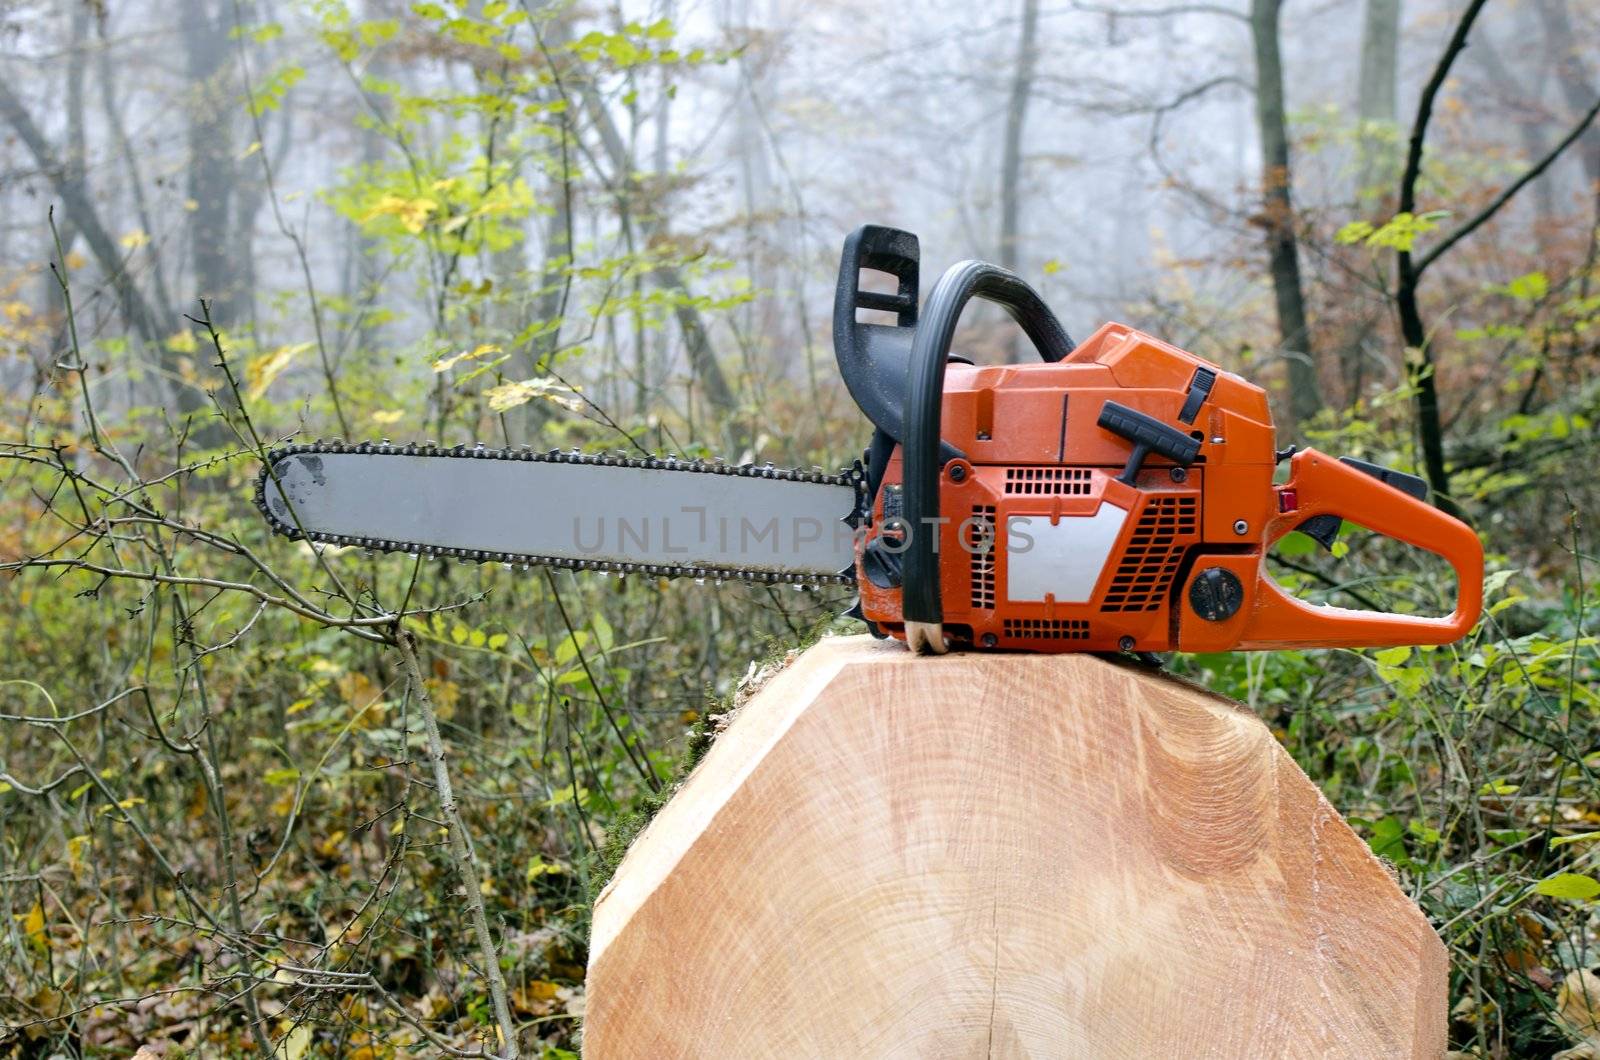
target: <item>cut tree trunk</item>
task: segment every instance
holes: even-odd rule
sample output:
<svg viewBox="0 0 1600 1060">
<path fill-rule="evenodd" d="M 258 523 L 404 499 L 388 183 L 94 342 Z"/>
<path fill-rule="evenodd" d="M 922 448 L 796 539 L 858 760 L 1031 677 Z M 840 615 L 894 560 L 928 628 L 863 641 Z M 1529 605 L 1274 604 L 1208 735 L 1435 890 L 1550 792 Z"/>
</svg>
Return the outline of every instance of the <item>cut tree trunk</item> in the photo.
<svg viewBox="0 0 1600 1060">
<path fill-rule="evenodd" d="M 860 637 L 825 640 L 772 679 L 743 706 L 688 780 L 636 842 L 594 908 L 584 1045 L 586 1057 L 1001 1056 L 1438 1057 L 1446 1049 L 1446 951 L 1417 908 L 1253 714 L 1169 676 L 1084 655 L 959 655 L 917 659 L 898 646 Z"/>
</svg>

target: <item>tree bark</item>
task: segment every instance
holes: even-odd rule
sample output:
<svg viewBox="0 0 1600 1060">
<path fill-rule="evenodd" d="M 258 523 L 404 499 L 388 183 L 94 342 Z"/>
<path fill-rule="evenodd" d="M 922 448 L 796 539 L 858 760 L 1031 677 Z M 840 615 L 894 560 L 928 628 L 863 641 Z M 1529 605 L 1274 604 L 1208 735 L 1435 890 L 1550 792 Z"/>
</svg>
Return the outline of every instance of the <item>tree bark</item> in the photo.
<svg viewBox="0 0 1600 1060">
<path fill-rule="evenodd" d="M 1022 0 L 1021 26 L 1006 115 L 1000 177 L 1000 221 L 998 259 L 1001 265 L 1014 271 L 1018 268 L 1020 249 L 1022 142 L 1028 107 L 1030 102 L 1037 59 L 1038 0 Z"/>
<path fill-rule="evenodd" d="M 0 76 L 0 118 L 10 125 L 34 159 L 37 166 L 49 179 L 67 215 L 77 227 L 116 295 L 122 315 L 130 327 L 147 343 L 159 348 L 168 320 L 153 310 L 123 265 L 116 242 L 104 226 L 92 202 L 82 173 L 59 158 L 11 87 L 9 79 Z"/>
<path fill-rule="evenodd" d="M 188 198 L 192 204 L 189 229 L 193 284 L 198 294 L 210 301 L 215 318 L 226 327 L 236 327 L 241 289 L 237 262 L 242 249 L 233 240 L 232 210 L 236 177 L 232 115 L 235 103 L 226 73 L 229 55 L 226 18 L 204 0 L 186 0 L 178 12 L 192 97 L 187 126 L 188 164 L 186 173 Z"/>
<path fill-rule="evenodd" d="M 1270 275 L 1273 283 L 1282 352 L 1288 363 L 1291 424 L 1297 426 L 1311 419 L 1322 407 L 1316 362 L 1309 328 L 1298 260 L 1298 248 L 1291 191 L 1292 181 L 1283 78 L 1279 42 L 1279 17 L 1282 0 L 1252 0 L 1250 19 L 1257 76 L 1256 109 L 1261 145 L 1262 220 L 1267 233 Z"/>
<path fill-rule="evenodd" d="M 1367 0 L 1364 21 L 1358 84 L 1358 196 L 1365 198 L 1379 181 L 1393 178 L 1387 167 L 1394 154 L 1389 134 L 1397 121 L 1398 114 L 1397 91 L 1399 36 L 1401 0 Z"/>
<path fill-rule="evenodd" d="M 1596 93 L 1593 77 L 1586 59 L 1586 52 L 1581 37 L 1575 32 L 1566 0 L 1544 0 L 1534 6 L 1543 24 L 1547 53 L 1554 58 L 1559 86 L 1566 102 L 1574 114 L 1582 113 L 1594 100 Z M 1592 128 L 1584 134 L 1580 155 L 1587 178 L 1600 208 L 1600 128 Z"/>
<path fill-rule="evenodd" d="M 1409 250 L 1397 252 L 1396 308 L 1406 352 L 1407 378 L 1414 390 L 1419 432 L 1425 471 L 1438 506 L 1455 514 L 1460 511 L 1450 494 L 1450 480 L 1445 461 L 1434 364 L 1418 302 L 1417 287 L 1421 272 Z M 1471 0 L 1422 92 L 1408 142 L 1406 162 L 1399 189 L 1398 212 L 1414 213 L 1416 185 L 1419 179 L 1426 133 L 1436 98 L 1456 58 L 1465 47 L 1467 36 L 1486 0 Z"/>
</svg>

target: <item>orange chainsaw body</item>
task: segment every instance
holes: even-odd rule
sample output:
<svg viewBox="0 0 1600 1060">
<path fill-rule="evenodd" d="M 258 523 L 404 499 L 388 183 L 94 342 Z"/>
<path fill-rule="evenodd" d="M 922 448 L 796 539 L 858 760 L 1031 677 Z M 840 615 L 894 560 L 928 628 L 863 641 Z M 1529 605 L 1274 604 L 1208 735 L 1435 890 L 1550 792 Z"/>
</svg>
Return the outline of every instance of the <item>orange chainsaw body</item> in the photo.
<svg viewBox="0 0 1600 1060">
<path fill-rule="evenodd" d="M 1060 361 L 998 366 L 949 365 L 944 381 L 940 438 L 963 455 L 942 464 L 938 479 L 939 523 L 935 536 L 943 634 L 952 644 L 979 648 L 1045 651 L 1213 651 L 1291 647 L 1446 643 L 1468 632 L 1481 610 L 1482 548 L 1467 526 L 1377 478 L 1310 449 L 1292 456 L 1288 481 L 1275 485 L 1275 434 L 1264 390 L 1198 357 L 1124 325 L 1107 324 Z M 1310 605 L 1287 594 L 1269 575 L 1263 558 L 1281 536 L 1319 515 L 1338 516 L 1445 557 L 1459 576 L 1457 608 L 1448 617 L 1430 618 Z M 896 543 L 907 531 L 895 525 L 904 471 L 903 450 L 895 446 L 871 503 L 871 518 L 856 544 L 860 613 L 881 632 L 905 639 L 901 586 L 868 570 L 867 551 Z M 1197 439 L 1198 455 L 1184 467 L 1153 452 L 1129 484 L 1120 480 L 1132 448 L 1130 441 L 1096 422 L 1109 400 Z M 1215 377 L 1191 422 L 1181 417 L 1199 368 Z"/>
</svg>

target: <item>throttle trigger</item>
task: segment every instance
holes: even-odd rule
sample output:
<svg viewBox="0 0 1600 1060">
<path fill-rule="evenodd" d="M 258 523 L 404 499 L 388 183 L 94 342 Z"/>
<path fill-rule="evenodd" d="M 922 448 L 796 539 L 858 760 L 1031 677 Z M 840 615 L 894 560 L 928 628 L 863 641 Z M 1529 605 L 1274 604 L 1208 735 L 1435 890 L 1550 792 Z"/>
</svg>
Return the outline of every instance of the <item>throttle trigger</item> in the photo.
<svg viewBox="0 0 1600 1060">
<path fill-rule="evenodd" d="M 1312 517 L 1295 528 L 1299 532 L 1313 539 L 1327 551 L 1332 551 L 1343 521 L 1340 516 L 1325 514 Z"/>
</svg>

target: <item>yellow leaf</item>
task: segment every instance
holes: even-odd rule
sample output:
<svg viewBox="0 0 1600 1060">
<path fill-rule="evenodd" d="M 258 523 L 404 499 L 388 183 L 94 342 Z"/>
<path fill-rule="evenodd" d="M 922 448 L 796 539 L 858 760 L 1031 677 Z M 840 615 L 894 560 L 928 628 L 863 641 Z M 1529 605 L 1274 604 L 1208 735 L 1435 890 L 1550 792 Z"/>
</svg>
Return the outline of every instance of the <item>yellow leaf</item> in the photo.
<svg viewBox="0 0 1600 1060">
<path fill-rule="evenodd" d="M 489 389 L 485 393 L 491 410 L 497 413 L 504 412 L 536 399 L 549 401 L 562 407 L 575 411 L 582 407 L 572 390 L 555 380 L 546 377 L 506 383 Z"/>
<path fill-rule="evenodd" d="M 312 1029 L 309 1024 L 299 1023 L 279 1042 L 274 1056 L 283 1060 L 299 1060 L 306 1055 L 312 1041 Z"/>
<path fill-rule="evenodd" d="M 290 365 L 296 357 L 312 348 L 312 342 L 303 342 L 283 346 L 253 358 L 246 364 L 247 394 L 251 400 L 259 400 L 270 386 Z"/>
<path fill-rule="evenodd" d="M 434 678 L 425 679 L 425 685 L 433 699 L 438 717 L 447 720 L 453 716 L 455 707 L 460 698 L 461 692 L 460 686 L 456 682 Z"/>
<path fill-rule="evenodd" d="M 134 229 L 120 237 L 119 242 L 122 247 L 131 250 L 137 249 L 149 243 L 150 236 L 141 229 Z"/>
<path fill-rule="evenodd" d="M 361 711 L 376 702 L 382 692 L 375 683 L 362 672 L 352 672 L 344 675 L 338 680 L 338 686 L 341 696 L 354 710 Z"/>
<path fill-rule="evenodd" d="M 525 874 L 525 882 L 530 882 L 544 875 L 557 875 L 562 874 L 566 871 L 562 866 L 545 861 L 542 857 L 536 855 L 529 860 Z"/>
<path fill-rule="evenodd" d="M 36 901 L 30 911 L 22 917 L 24 933 L 34 945 L 40 948 L 45 948 L 47 944 L 45 932 L 45 920 L 41 904 Z"/>
<path fill-rule="evenodd" d="M 370 418 L 374 424 L 385 426 L 399 422 L 404 416 L 403 410 L 380 410 L 372 413 Z"/>
<path fill-rule="evenodd" d="M 196 351 L 198 345 L 192 330 L 181 330 L 168 337 L 166 344 L 170 350 L 180 353 L 192 353 Z"/>
<path fill-rule="evenodd" d="M 407 231 L 418 235 L 427 224 L 431 215 L 439 209 L 438 204 L 432 200 L 424 198 L 408 199 L 393 195 L 385 195 L 364 215 L 363 220 L 370 220 L 387 215 L 396 218 Z"/>
<path fill-rule="evenodd" d="M 67 845 L 69 864 L 75 872 L 83 867 L 82 853 L 84 848 L 89 842 L 89 835 L 76 835 L 68 839 Z"/>
<path fill-rule="evenodd" d="M 251 143 L 240 157 L 247 159 L 262 149 L 261 141 L 257 140 Z"/>
<path fill-rule="evenodd" d="M 1046 275 L 1053 275 L 1060 271 L 1064 264 L 1058 259 L 1053 258 L 1043 263 L 1042 270 Z"/>
<path fill-rule="evenodd" d="M 347 833 L 343 830 L 335 830 L 315 845 L 316 851 L 326 857 L 333 858 L 339 851 L 339 846 Z"/>
<path fill-rule="evenodd" d="M 65 263 L 68 269 L 75 270 L 81 268 L 87 263 L 85 257 L 77 251 L 73 251 L 66 254 Z"/>
<path fill-rule="evenodd" d="M 469 351 L 464 351 L 435 361 L 432 366 L 432 370 L 436 373 L 441 373 L 464 361 L 475 359 L 488 354 L 501 352 L 501 347 L 496 344 L 482 344 Z"/>
</svg>

